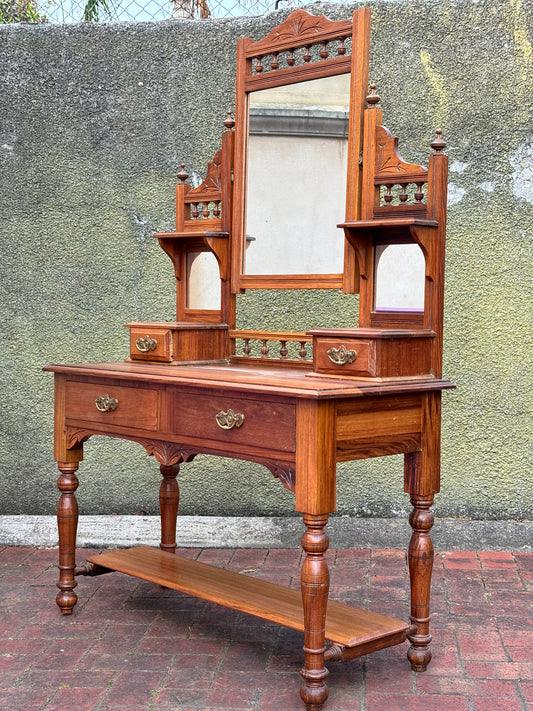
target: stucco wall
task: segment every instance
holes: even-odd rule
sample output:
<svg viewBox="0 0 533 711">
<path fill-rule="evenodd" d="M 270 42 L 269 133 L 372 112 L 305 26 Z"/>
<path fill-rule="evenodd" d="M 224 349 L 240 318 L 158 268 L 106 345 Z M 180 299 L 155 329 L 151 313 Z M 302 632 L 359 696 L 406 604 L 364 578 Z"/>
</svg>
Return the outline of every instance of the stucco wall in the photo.
<svg viewBox="0 0 533 711">
<path fill-rule="evenodd" d="M 49 362 L 120 360 L 127 355 L 128 339 L 122 324 L 132 320 L 173 319 L 173 269 L 150 234 L 172 227 L 175 176 L 183 159 L 190 173 L 201 175 L 218 145 L 226 110 L 234 106 L 235 41 L 242 34 L 259 38 L 288 14 L 287 9 L 264 18 L 148 24 L 51 26 L 0 26 L 0 189 L 2 368 L 1 374 L 0 513 L 53 513 L 57 499 L 52 451 L 52 376 L 40 371 Z M 419 2 L 370 2 L 373 13 L 371 79 L 377 84 L 388 127 L 400 138 L 401 152 L 408 161 L 425 162 L 436 127 L 442 128 L 451 162 L 445 333 L 445 375 L 457 383 L 457 390 L 443 395 L 443 487 L 436 508 L 440 515 L 488 518 L 532 518 L 531 431 L 531 262 L 533 190 L 531 111 L 531 4 L 522 0 L 434 1 Z M 95 437 L 86 444 L 86 460 L 80 468 L 79 506 L 84 513 L 156 513 L 159 466 L 136 444 Z M 192 514 L 291 514 L 293 497 L 260 466 L 200 456 L 182 469 L 182 512 Z M 255 292 L 239 298 L 241 327 L 305 329 L 314 326 L 356 324 L 357 299 L 337 294 Z M 402 460 L 392 458 L 339 465 L 339 512 L 390 517 L 404 513 L 408 502 L 402 492 Z M 350 17 L 352 5 L 317 6 L 332 18 Z"/>
</svg>

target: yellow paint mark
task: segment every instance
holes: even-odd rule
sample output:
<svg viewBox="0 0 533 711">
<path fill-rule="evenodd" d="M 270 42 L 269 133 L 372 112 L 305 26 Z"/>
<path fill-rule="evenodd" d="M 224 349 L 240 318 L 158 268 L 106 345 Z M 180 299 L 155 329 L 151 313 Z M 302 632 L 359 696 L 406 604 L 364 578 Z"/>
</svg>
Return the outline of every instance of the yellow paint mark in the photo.
<svg viewBox="0 0 533 711">
<path fill-rule="evenodd" d="M 511 0 L 509 6 L 512 11 L 513 21 L 513 37 L 517 56 L 516 60 L 518 70 L 513 82 L 521 90 L 521 94 L 525 89 L 530 95 L 531 87 L 530 80 L 533 55 L 533 51 L 531 43 L 529 40 L 527 31 L 529 26 L 527 14 L 523 11 L 522 0 Z"/>
<path fill-rule="evenodd" d="M 438 105 L 436 115 L 438 127 L 445 131 L 447 125 L 447 121 L 449 110 L 449 98 L 445 87 L 445 83 L 443 78 L 434 67 L 430 53 L 426 50 L 421 50 L 420 57 L 423 66 L 429 81 L 438 99 Z"/>
</svg>

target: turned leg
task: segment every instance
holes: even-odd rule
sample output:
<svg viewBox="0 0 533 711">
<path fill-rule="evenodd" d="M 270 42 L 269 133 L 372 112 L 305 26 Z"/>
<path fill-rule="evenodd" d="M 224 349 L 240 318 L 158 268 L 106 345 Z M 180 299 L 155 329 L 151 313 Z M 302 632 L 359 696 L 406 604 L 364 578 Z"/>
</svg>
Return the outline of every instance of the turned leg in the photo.
<svg viewBox="0 0 533 711">
<path fill-rule="evenodd" d="M 57 518 L 59 538 L 59 579 L 57 586 L 60 591 L 56 597 L 56 601 L 63 614 L 71 614 L 77 600 L 77 596 L 74 591 L 77 584 L 75 580 L 75 562 L 76 538 L 78 519 L 78 507 L 75 495 L 78 484 L 78 480 L 75 472 L 78 468 L 78 462 L 67 463 L 59 462 L 58 467 L 61 474 L 58 480 L 58 488 L 61 494 L 57 510 Z"/>
<path fill-rule="evenodd" d="M 304 514 L 303 519 L 307 529 L 302 538 L 302 545 L 305 555 L 301 575 L 301 587 L 303 603 L 305 632 L 304 643 L 305 665 L 301 672 L 304 682 L 300 692 L 302 700 L 305 702 L 307 711 L 321 711 L 328 696 L 328 691 L 325 681 L 329 673 L 324 665 L 326 612 L 329 589 L 329 571 L 324 555 L 328 548 L 329 540 L 324 528 L 328 520 L 328 514 L 316 515 Z"/>
<path fill-rule="evenodd" d="M 175 553 L 176 545 L 176 528 L 179 503 L 179 488 L 176 477 L 179 472 L 179 464 L 161 465 L 160 469 L 163 479 L 160 486 L 159 497 L 161 524 L 161 537 L 160 548 L 171 553 Z"/>
<path fill-rule="evenodd" d="M 427 648 L 433 638 L 429 632 L 430 616 L 430 590 L 434 555 L 431 537 L 429 532 L 433 524 L 434 518 L 430 508 L 433 503 L 433 496 L 411 496 L 411 502 L 414 507 L 409 519 L 410 524 L 413 530 L 408 553 L 411 588 L 411 623 L 416 626 L 416 633 L 409 636 L 411 644 L 407 655 L 414 671 L 420 672 L 425 671 L 431 659 L 431 651 Z"/>
</svg>

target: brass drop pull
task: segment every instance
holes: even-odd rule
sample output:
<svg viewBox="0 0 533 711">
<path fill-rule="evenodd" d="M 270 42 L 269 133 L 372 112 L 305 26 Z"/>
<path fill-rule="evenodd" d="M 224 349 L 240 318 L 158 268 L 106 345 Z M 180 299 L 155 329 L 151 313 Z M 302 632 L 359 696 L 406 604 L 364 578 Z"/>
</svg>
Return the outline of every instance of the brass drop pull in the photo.
<svg viewBox="0 0 533 711">
<path fill-rule="evenodd" d="M 143 338 L 138 338 L 136 341 L 136 347 L 140 352 L 145 353 L 155 350 L 157 346 L 157 340 L 151 338 L 148 334 Z"/>
<path fill-rule="evenodd" d="M 109 396 L 109 394 L 96 398 L 95 403 L 97 409 L 101 412 L 106 412 L 115 410 L 118 404 L 118 400 Z"/>
<path fill-rule="evenodd" d="M 327 354 L 331 362 L 337 365 L 344 365 L 353 363 L 356 359 L 357 355 L 356 351 L 352 349 L 348 349 L 343 344 L 338 348 L 332 348 L 327 351 Z"/>
<path fill-rule="evenodd" d="M 217 425 L 221 428 L 225 430 L 230 430 L 236 427 L 238 428 L 242 426 L 245 418 L 244 414 L 236 413 L 230 408 L 227 412 L 221 411 L 216 415 L 216 419 Z"/>
</svg>

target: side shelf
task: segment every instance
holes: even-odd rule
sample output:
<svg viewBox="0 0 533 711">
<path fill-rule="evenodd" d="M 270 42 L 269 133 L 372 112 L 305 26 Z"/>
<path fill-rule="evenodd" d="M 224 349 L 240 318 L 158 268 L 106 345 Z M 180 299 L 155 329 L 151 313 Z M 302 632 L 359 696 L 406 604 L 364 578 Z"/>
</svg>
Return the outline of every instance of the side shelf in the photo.
<svg viewBox="0 0 533 711">
<path fill-rule="evenodd" d="M 89 557 L 88 561 L 96 565 L 130 575 L 286 626 L 304 632 L 304 617 L 300 591 L 287 588 L 258 579 L 174 555 L 158 549 L 143 546 L 135 548 L 107 552 Z M 354 648 L 361 647 L 360 655 L 405 641 L 410 626 L 399 620 L 330 600 L 327 607 L 326 638 L 335 644 L 350 648 L 350 658 L 358 655 Z"/>
</svg>

